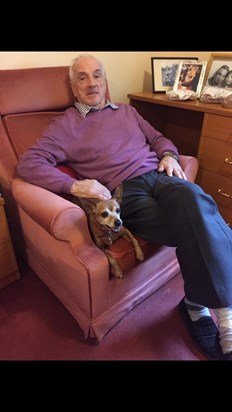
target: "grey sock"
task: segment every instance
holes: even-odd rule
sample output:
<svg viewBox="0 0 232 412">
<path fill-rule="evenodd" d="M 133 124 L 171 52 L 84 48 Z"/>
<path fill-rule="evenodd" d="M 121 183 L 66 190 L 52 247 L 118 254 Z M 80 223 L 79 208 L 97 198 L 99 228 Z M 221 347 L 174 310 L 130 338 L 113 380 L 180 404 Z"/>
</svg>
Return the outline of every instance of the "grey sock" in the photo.
<svg viewBox="0 0 232 412">
<path fill-rule="evenodd" d="M 196 321 L 203 317 L 207 316 L 211 316 L 211 315 L 208 308 L 193 302 L 189 300 L 185 297 L 184 301 L 186 305 L 189 315 L 192 321 Z"/>
</svg>

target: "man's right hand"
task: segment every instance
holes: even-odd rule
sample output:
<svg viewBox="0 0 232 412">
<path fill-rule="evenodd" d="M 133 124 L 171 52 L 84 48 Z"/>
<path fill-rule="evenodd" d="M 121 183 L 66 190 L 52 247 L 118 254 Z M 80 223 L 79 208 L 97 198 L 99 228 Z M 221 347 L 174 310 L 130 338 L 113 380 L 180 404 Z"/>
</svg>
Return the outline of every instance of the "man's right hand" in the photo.
<svg viewBox="0 0 232 412">
<path fill-rule="evenodd" d="M 75 181 L 70 190 L 71 194 L 77 197 L 84 198 L 97 198 L 101 200 L 103 200 L 108 199 L 112 197 L 110 191 L 104 186 L 96 180 L 92 179 L 86 179 L 78 181 L 80 180 Z"/>
</svg>

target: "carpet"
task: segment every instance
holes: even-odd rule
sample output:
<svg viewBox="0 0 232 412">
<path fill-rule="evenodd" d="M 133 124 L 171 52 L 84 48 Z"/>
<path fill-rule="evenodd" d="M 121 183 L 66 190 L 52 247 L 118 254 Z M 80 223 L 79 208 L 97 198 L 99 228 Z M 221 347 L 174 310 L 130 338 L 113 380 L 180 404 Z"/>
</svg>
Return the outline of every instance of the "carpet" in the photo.
<svg viewBox="0 0 232 412">
<path fill-rule="evenodd" d="M 114 360 L 167 361 L 206 360 L 195 347 L 180 316 L 177 306 L 184 294 L 182 276 L 178 275 L 136 307 L 119 322 L 103 339 L 99 344 L 92 345 L 84 339 L 83 334 L 77 323 L 66 309 L 31 270 L 23 263 L 19 263 L 21 279 L 13 283 L 0 291 L 0 360 L 85 360 L 89 361 L 102 360 L 107 361 Z"/>
</svg>

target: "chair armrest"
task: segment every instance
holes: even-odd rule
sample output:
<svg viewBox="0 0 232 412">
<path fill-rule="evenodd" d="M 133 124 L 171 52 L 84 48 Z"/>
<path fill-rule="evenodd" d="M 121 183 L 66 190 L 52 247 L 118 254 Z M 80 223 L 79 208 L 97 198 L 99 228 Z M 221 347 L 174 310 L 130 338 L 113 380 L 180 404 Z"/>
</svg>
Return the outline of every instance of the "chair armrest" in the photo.
<svg viewBox="0 0 232 412">
<path fill-rule="evenodd" d="M 89 233 L 87 221 L 85 213 L 80 207 L 61 197 L 49 191 L 37 186 L 31 184 L 20 178 L 15 178 L 12 183 L 12 193 L 17 203 L 28 216 L 55 238 L 61 240 L 69 241 L 74 248 L 79 247 L 84 244 L 85 248 L 95 246 Z"/>
<path fill-rule="evenodd" d="M 77 301 L 82 313 L 77 320 L 87 326 L 83 320 L 83 312 L 88 313 L 89 317 L 107 309 L 108 300 L 109 262 L 103 251 L 94 244 L 89 232 L 86 215 L 80 207 L 61 197 L 51 192 L 27 182 L 20 178 L 15 178 L 12 183 L 12 194 L 18 206 L 22 228 L 27 244 L 27 252 L 36 257 L 40 256 L 40 265 L 45 267 L 45 272 L 41 267 L 33 269 L 45 283 L 74 315 L 78 309 L 73 302 Z M 36 233 L 39 233 L 41 243 L 45 238 L 45 246 L 41 247 L 36 241 Z M 70 289 L 71 285 L 75 285 L 75 293 Z M 91 298 L 86 294 L 85 290 L 89 290 Z M 28 223 L 28 216 L 31 220 L 31 227 Z M 49 243 L 48 234 L 53 238 Z M 61 280 L 64 275 L 66 280 Z"/>
<path fill-rule="evenodd" d="M 91 238 L 89 231 L 85 212 L 78 206 L 56 194 L 35 185 L 30 184 L 21 178 L 15 178 L 12 183 L 12 192 L 17 203 L 24 211 L 28 215 L 56 239 L 70 241 L 74 248 L 78 243 L 79 247 L 81 243 L 92 247 L 95 246 Z M 196 158 L 191 156 L 180 155 L 180 163 L 189 181 L 194 181 L 198 170 L 198 162 Z"/>
<path fill-rule="evenodd" d="M 191 156 L 181 155 L 179 157 L 180 164 L 186 175 L 189 181 L 190 181 L 194 182 L 197 174 L 198 168 L 198 162 L 197 158 Z"/>
</svg>

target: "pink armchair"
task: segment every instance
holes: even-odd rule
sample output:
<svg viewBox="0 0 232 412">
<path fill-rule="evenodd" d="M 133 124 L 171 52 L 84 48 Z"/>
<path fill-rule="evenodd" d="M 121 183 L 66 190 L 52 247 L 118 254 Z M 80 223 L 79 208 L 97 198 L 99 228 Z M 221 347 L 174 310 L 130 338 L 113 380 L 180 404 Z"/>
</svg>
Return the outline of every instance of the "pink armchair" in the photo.
<svg viewBox="0 0 232 412">
<path fill-rule="evenodd" d="M 53 118 L 74 102 L 68 79 L 68 67 L 51 67 L 0 71 L 0 139 L 1 143 L 0 160 L 0 189 L 5 198 L 8 220 L 17 255 L 25 260 L 32 269 L 63 304 L 77 321 L 85 336 L 95 338 L 100 341 L 107 332 L 135 306 L 154 292 L 179 272 L 179 267 L 175 254 L 175 248 L 153 245 L 141 239 L 139 241 L 147 258 L 140 264 L 135 258 L 133 249 L 127 241 L 120 239 L 111 246 L 111 252 L 119 261 L 126 275 L 122 281 L 110 275 L 108 262 L 104 253 L 95 246 L 89 234 L 86 217 L 82 209 L 63 197 L 31 184 L 15 176 L 15 169 L 20 154 L 31 145 Z M 195 158 L 181 155 L 180 160 L 189 180 L 194 180 L 197 172 L 198 164 Z"/>
</svg>

